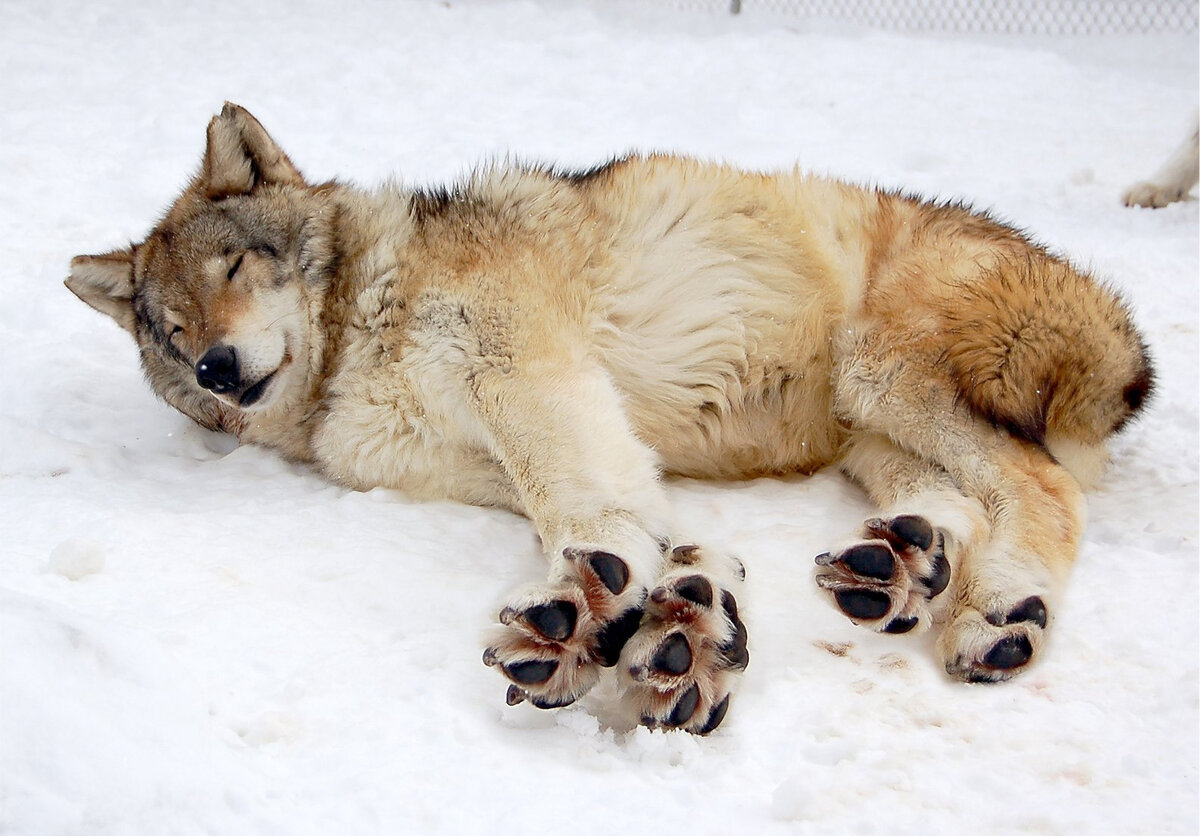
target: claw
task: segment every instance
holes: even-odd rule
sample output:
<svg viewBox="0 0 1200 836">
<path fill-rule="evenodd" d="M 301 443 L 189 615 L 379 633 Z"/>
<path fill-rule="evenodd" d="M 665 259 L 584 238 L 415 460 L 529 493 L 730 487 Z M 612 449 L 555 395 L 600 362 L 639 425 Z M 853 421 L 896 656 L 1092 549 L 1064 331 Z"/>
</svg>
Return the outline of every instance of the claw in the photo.
<svg viewBox="0 0 1200 836">
<path fill-rule="evenodd" d="M 736 558 L 731 558 L 735 573 L 739 579 L 744 581 L 746 578 L 746 571 L 744 563 L 740 559 Z"/>
<path fill-rule="evenodd" d="M 670 560 L 675 563 L 683 565 L 691 565 L 697 562 L 699 547 L 695 545 L 682 545 L 674 548 L 671 553 Z"/>
</svg>

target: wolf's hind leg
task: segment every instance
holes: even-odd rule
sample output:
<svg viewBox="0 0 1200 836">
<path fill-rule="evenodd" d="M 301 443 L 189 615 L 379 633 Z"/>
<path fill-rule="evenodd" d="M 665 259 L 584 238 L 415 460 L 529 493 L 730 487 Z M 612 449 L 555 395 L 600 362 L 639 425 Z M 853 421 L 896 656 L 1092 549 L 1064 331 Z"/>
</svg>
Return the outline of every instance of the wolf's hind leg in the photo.
<svg viewBox="0 0 1200 836">
<path fill-rule="evenodd" d="M 1012 441 L 1012 446 L 1000 460 L 1007 473 L 1008 493 L 984 502 L 992 522 L 992 536 L 975 551 L 964 569 L 950 617 L 937 642 L 938 654 L 950 675 L 973 682 L 1002 682 L 1021 672 L 1042 650 L 1053 611 L 1077 551 L 1084 518 L 1082 494 L 1078 483 L 1042 449 Z"/>
<path fill-rule="evenodd" d="M 948 531 L 946 556 L 952 575 L 945 600 L 946 625 L 936 644 L 947 673 L 968 681 L 1000 681 L 1023 671 L 1041 650 L 1055 601 L 1077 553 L 1084 520 L 1080 485 L 1038 445 L 1020 440 L 984 420 L 955 400 L 955 385 L 945 377 L 936 359 L 925 362 L 920 355 L 879 350 L 879 341 L 863 340 L 838 381 L 839 410 L 855 425 L 877 435 L 847 456 L 848 467 L 884 505 L 891 503 L 896 512 L 930 518 L 931 528 Z M 864 551 L 839 554 L 829 563 L 869 578 L 873 567 Z M 905 478 L 889 478 L 887 468 L 910 456 L 910 472 L 920 474 L 919 461 L 933 466 L 905 488 Z M 902 628 L 906 622 L 881 621 L 914 616 L 896 604 L 900 596 L 889 593 L 889 609 L 871 624 Z M 933 509 L 940 503 L 942 508 L 957 507 L 969 524 L 954 532 Z M 879 437 L 883 437 L 900 452 L 881 452 Z M 875 445 L 878 454 L 872 455 L 865 445 Z M 932 500 L 930 511 L 919 509 Z"/>
<path fill-rule="evenodd" d="M 858 540 L 817 557 L 816 583 L 831 596 L 833 603 L 854 621 L 886 634 L 926 629 L 954 595 L 945 593 L 958 578 L 961 559 L 988 531 L 981 503 L 963 494 L 942 467 L 900 448 L 880 434 L 864 432 L 853 437 L 846 445 L 841 464 L 842 471 L 863 486 L 883 510 L 880 516 L 865 521 Z"/>
</svg>

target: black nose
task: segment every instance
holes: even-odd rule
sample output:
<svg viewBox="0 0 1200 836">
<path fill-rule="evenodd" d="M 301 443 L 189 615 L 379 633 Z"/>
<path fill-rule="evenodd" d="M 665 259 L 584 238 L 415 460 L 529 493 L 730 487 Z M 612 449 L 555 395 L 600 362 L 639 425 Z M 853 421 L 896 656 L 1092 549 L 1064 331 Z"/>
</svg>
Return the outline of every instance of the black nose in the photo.
<svg viewBox="0 0 1200 836">
<path fill-rule="evenodd" d="M 198 384 L 203 388 L 219 393 L 225 393 L 238 387 L 240 379 L 236 352 L 231 346 L 217 345 L 207 351 L 195 366 L 195 373 Z"/>
</svg>

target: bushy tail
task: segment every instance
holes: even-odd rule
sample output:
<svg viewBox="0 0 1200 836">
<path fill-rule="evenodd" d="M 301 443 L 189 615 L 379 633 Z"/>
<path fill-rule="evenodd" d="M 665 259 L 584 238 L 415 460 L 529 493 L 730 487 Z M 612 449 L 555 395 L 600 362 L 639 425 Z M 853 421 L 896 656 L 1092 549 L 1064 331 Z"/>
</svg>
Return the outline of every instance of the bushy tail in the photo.
<svg viewBox="0 0 1200 836">
<path fill-rule="evenodd" d="M 1100 444 L 1137 414 L 1153 389 L 1153 372 L 1146 348 L 1124 302 L 1115 292 L 1062 261 L 1038 252 L 1021 261 L 1007 262 L 961 287 L 961 295 L 946 307 L 947 334 L 945 359 L 958 383 L 961 397 L 979 414 L 1017 436 L 1044 445 L 1048 436 L 1089 445 Z"/>
</svg>

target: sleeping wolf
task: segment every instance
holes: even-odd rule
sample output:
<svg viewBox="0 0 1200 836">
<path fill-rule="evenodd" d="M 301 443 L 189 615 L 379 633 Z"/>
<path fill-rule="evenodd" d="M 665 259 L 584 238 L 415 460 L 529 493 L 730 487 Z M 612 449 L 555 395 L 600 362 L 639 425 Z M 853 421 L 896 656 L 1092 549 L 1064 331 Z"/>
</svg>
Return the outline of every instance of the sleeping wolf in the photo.
<svg viewBox="0 0 1200 836">
<path fill-rule="evenodd" d="M 626 706 L 649 725 L 707 734 L 725 717 L 731 688 L 750 657 L 734 593 L 741 575 L 739 562 L 696 545 L 673 522 L 660 474 L 731 479 L 813 470 L 834 463 L 869 492 L 882 510 L 845 543 L 816 558 L 816 585 L 848 618 L 878 632 L 899 633 L 940 625 L 937 654 L 951 676 L 970 681 L 1002 681 L 1024 670 L 1038 654 L 1079 544 L 1084 510 L 1080 486 L 1099 475 L 1107 440 L 1138 412 L 1152 387 L 1151 363 L 1126 308 L 1113 292 L 1008 227 L 969 210 L 796 173 L 760 174 L 673 156 L 627 156 L 579 173 L 507 163 L 482 169 L 451 189 L 365 191 L 333 181 L 311 186 L 247 110 L 228 104 L 209 124 L 202 169 L 142 244 L 73 260 L 67 287 L 132 333 L 153 390 L 200 424 L 276 450 L 353 489 L 391 486 L 413 494 L 509 508 L 532 519 L 549 562 L 548 579 L 512 594 L 483 658 L 509 679 L 508 701 L 550 708 L 573 703 L 615 665 Z"/>
</svg>

